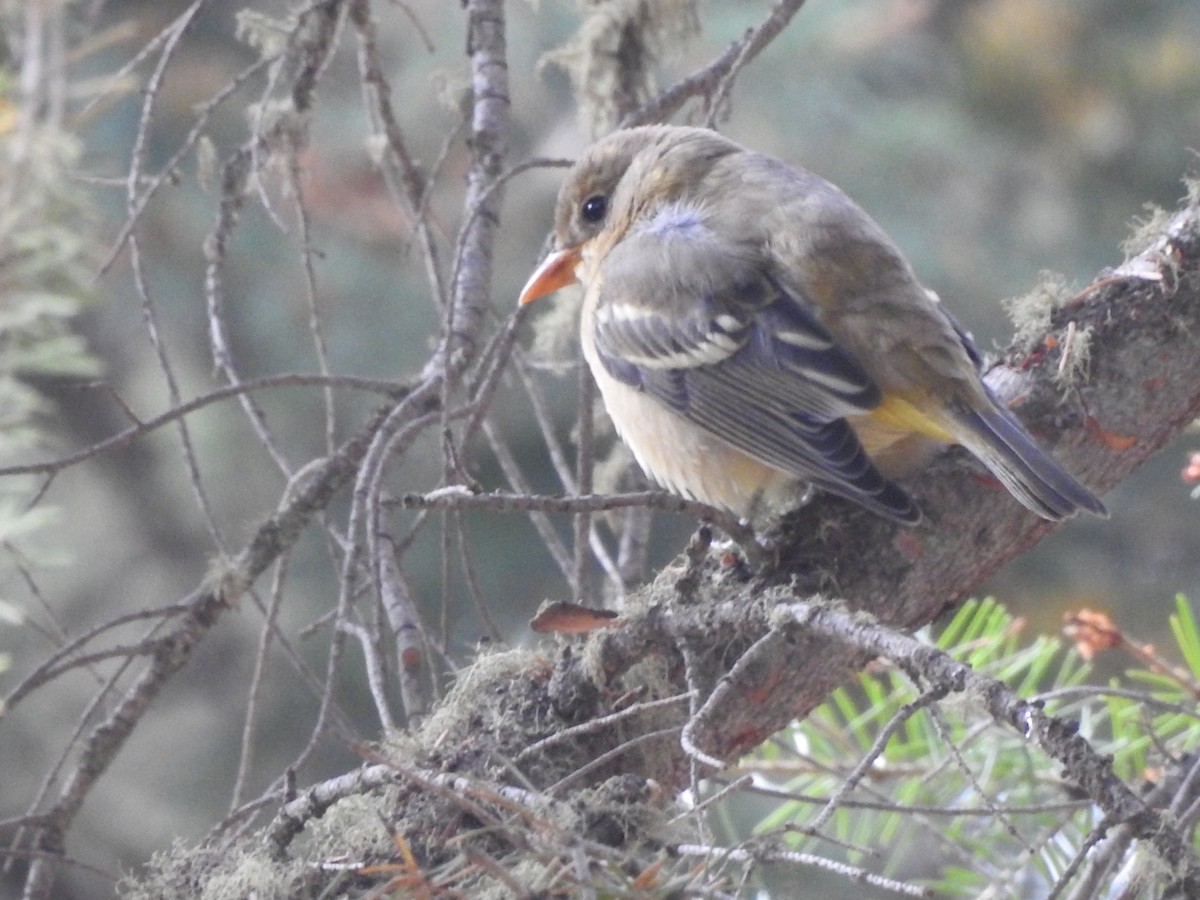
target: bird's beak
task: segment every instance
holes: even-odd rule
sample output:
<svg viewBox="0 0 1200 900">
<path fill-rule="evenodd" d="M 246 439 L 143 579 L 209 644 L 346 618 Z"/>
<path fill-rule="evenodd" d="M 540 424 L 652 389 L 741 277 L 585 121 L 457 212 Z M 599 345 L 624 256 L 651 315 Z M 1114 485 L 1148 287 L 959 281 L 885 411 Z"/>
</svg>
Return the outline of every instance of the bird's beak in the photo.
<svg viewBox="0 0 1200 900">
<path fill-rule="evenodd" d="M 575 270 L 581 259 L 581 246 L 573 246 L 552 253 L 544 259 L 527 281 L 519 297 L 519 304 L 524 305 L 560 289 L 577 281 Z"/>
</svg>

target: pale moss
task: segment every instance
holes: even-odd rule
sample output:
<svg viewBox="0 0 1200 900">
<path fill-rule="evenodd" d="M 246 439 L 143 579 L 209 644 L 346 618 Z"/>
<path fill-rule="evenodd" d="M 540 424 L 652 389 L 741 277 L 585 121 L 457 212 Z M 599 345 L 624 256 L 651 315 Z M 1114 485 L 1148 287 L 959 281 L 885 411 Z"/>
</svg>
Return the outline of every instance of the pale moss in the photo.
<svg viewBox="0 0 1200 900">
<path fill-rule="evenodd" d="M 399 802 L 400 791 L 399 787 L 389 787 L 366 794 L 357 794 L 345 797 L 328 808 L 320 818 L 308 821 L 303 838 L 304 857 L 314 861 L 345 857 L 354 860 L 374 860 L 396 856 L 396 847 L 383 823 L 391 819 Z"/>
<path fill-rule="evenodd" d="M 237 39 L 259 52 L 263 58 L 278 57 L 287 47 L 289 35 L 294 28 L 294 23 L 283 19 L 279 19 L 250 9 L 243 9 L 238 11 L 235 17 L 235 35 Z"/>
<path fill-rule="evenodd" d="M 656 88 L 654 70 L 660 64 L 673 58 L 700 29 L 699 0 L 610 0 L 603 3 L 587 3 L 585 17 L 577 32 L 561 47 L 544 55 L 538 67 L 554 66 L 565 72 L 571 80 L 585 128 L 595 137 L 612 130 L 624 114 L 651 98 Z"/>
<path fill-rule="evenodd" d="M 1004 306 L 1014 324 L 1015 330 L 1014 341 L 1027 347 L 1039 342 L 1050 329 L 1052 314 L 1071 294 L 1065 277 L 1057 272 L 1043 271 L 1037 284 L 1026 294 L 1003 301 Z"/>
<path fill-rule="evenodd" d="M 1190 206 L 1196 206 L 1200 205 L 1200 177 L 1185 176 L 1183 180 L 1185 185 L 1187 204 Z"/>
<path fill-rule="evenodd" d="M 545 863 L 531 856 L 526 856 L 515 864 L 506 868 L 508 875 L 531 895 L 539 891 L 545 891 L 547 885 L 551 880 Z M 513 893 L 509 886 L 492 878 L 487 884 L 476 887 L 474 897 L 478 900 L 511 900 Z"/>
<path fill-rule="evenodd" d="M 291 849 L 293 856 L 283 860 L 273 859 L 260 841 L 248 841 L 234 848 L 217 850 L 207 846 L 190 848 L 177 841 L 171 850 L 156 854 L 140 877 L 128 877 L 119 884 L 116 892 L 126 900 L 173 900 L 178 897 L 194 897 L 203 900 L 280 900 L 303 895 L 303 883 L 317 879 L 323 882 L 338 876 L 319 872 L 319 864 L 334 860 L 377 862 L 397 856 L 396 848 L 383 822 L 389 820 L 398 802 L 399 789 L 391 787 L 368 794 L 349 796 L 332 805 L 321 817 L 310 820 Z"/>
<path fill-rule="evenodd" d="M 389 759 L 415 759 L 421 751 L 421 744 L 411 732 L 401 729 L 395 729 L 387 734 L 378 742 L 377 747 L 382 757 Z"/>
<path fill-rule="evenodd" d="M 1093 332 L 1090 327 L 1069 329 L 1061 342 L 1061 354 L 1059 366 L 1055 374 L 1055 382 L 1064 389 L 1087 380 L 1090 368 Z"/>
<path fill-rule="evenodd" d="M 483 689 L 504 681 L 515 681 L 527 677 L 530 668 L 538 658 L 537 654 L 527 650 L 513 649 L 481 654 L 473 664 L 461 670 L 452 689 L 421 727 L 422 743 L 435 748 L 441 742 L 461 740 L 470 730 L 487 733 L 505 723 L 505 712 L 499 705 L 490 703 Z M 477 724 L 472 725 L 469 719 L 475 719 Z"/>
<path fill-rule="evenodd" d="M 579 323 L 583 298 L 583 292 L 577 288 L 566 288 L 558 292 L 551 300 L 534 304 L 537 313 L 532 322 L 533 340 L 530 347 L 530 356 L 540 366 L 559 373 L 572 372 L 580 361 L 579 338 Z"/>
<path fill-rule="evenodd" d="M 264 851 L 241 851 L 227 857 L 227 863 L 207 879 L 199 896 L 201 900 L 283 900 L 296 896 L 295 884 L 302 874 L 302 864 L 292 861 L 281 863 L 270 860 Z"/>
<path fill-rule="evenodd" d="M 188 847 L 177 839 L 170 850 L 154 854 L 144 872 L 137 877 L 127 876 L 116 885 L 116 894 L 126 900 L 173 900 L 180 897 L 198 898 L 202 900 L 243 900 L 252 896 L 258 900 L 282 900 L 295 895 L 295 884 L 304 876 L 304 863 L 297 861 L 272 861 L 261 848 L 220 850 L 208 846 Z"/>
<path fill-rule="evenodd" d="M 472 87 L 470 78 L 464 69 L 456 66 L 436 69 L 431 74 L 429 80 L 439 104 L 448 111 L 469 118 L 469 112 L 473 103 Z"/>
<path fill-rule="evenodd" d="M 659 654 L 651 654 L 645 659 L 634 664 L 623 676 L 623 680 L 626 684 L 637 685 L 642 694 L 642 700 L 652 700 L 668 696 L 674 692 L 667 669 L 670 662 Z M 607 680 L 603 643 L 596 640 L 585 642 L 582 648 L 580 658 L 581 665 L 588 678 L 594 682 L 602 684 Z M 640 611 L 628 606 L 625 611 L 626 615 L 635 615 Z"/>
<path fill-rule="evenodd" d="M 1163 235 L 1171 219 L 1171 214 L 1156 205 L 1148 203 L 1143 206 L 1146 215 L 1132 220 L 1130 234 L 1122 243 L 1120 248 L 1127 262 L 1139 254 Z M 1188 185 L 1189 198 L 1194 186 Z"/>
<path fill-rule="evenodd" d="M 236 560 L 220 554 L 209 560 L 201 588 L 231 606 L 239 601 L 247 586 L 246 574 L 238 565 Z"/>
</svg>

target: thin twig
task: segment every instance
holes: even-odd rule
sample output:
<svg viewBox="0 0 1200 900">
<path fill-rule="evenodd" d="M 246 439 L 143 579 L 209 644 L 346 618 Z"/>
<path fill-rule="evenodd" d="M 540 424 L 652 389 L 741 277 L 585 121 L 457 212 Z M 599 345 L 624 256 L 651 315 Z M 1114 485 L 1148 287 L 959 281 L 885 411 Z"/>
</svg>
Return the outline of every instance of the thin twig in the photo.
<svg viewBox="0 0 1200 900">
<path fill-rule="evenodd" d="M 275 566 L 266 617 L 260 632 L 259 639 L 254 658 L 254 669 L 246 693 L 246 708 L 243 720 L 242 736 L 237 770 L 231 795 L 230 807 L 231 811 L 238 809 L 244 802 L 243 795 L 254 757 L 254 741 L 260 695 L 264 681 L 272 638 L 277 628 L 279 612 L 283 600 L 288 561 L 286 557 L 280 559 Z"/>
<path fill-rule="evenodd" d="M 623 720 L 665 707 L 676 705 L 688 701 L 691 696 L 690 692 L 648 701 L 639 702 L 618 711 L 591 719 L 579 725 L 564 729 L 533 743 L 517 754 L 515 762 L 519 763 L 524 759 L 544 753 L 547 749 L 565 741 L 574 740 L 581 736 L 608 730 Z"/>
<path fill-rule="evenodd" d="M 732 43 L 723 54 L 699 70 L 676 83 L 621 120 L 621 127 L 664 122 L 672 116 L 693 96 L 715 97 L 719 91 L 728 92 L 727 81 L 752 60 L 781 33 L 802 5 L 805 0 L 781 0 L 755 29 L 749 29 L 741 39 Z"/>
<path fill-rule="evenodd" d="M 216 389 L 211 392 L 178 405 L 162 414 L 143 421 L 117 434 L 96 442 L 84 449 L 53 460 L 20 465 L 0 467 L 0 477 L 28 474 L 53 474 L 103 453 L 126 446 L 140 437 L 209 405 L 250 392 L 266 389 L 311 385 L 351 388 L 395 396 L 404 395 L 412 389 L 411 385 L 343 376 L 324 377 L 304 374 L 283 374 L 248 380 Z"/>
<path fill-rule="evenodd" d="M 928 709 L 945 696 L 946 692 L 943 688 L 934 688 L 921 693 L 916 699 L 900 707 L 875 737 L 871 746 L 854 768 L 840 783 L 837 790 L 812 822 L 807 824 L 813 833 L 818 833 L 841 806 L 844 799 L 852 793 L 882 755 L 894 734 L 919 712 Z"/>
</svg>

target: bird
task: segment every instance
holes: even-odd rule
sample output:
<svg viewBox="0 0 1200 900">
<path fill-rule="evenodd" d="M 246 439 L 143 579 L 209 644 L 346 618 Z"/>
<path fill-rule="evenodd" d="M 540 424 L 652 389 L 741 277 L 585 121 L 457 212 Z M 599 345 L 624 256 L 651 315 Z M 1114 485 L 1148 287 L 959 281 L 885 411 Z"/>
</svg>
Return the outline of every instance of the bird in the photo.
<svg viewBox="0 0 1200 900">
<path fill-rule="evenodd" d="M 983 360 L 970 335 L 919 280 L 910 264 L 879 224 L 836 186 L 807 170 L 749 149 L 709 129 L 656 124 L 618 130 L 594 143 L 574 164 L 557 195 L 551 249 L 518 295 L 522 306 L 578 281 L 585 289 L 580 324 L 581 350 L 616 430 L 648 477 L 669 490 L 752 521 L 782 515 L 816 487 L 907 526 L 921 521 L 921 508 L 896 480 L 911 474 L 944 445 L 963 445 L 1026 509 L 1053 522 L 1084 512 L 1107 517 L 1104 504 L 1046 453 L 982 381 Z"/>
</svg>

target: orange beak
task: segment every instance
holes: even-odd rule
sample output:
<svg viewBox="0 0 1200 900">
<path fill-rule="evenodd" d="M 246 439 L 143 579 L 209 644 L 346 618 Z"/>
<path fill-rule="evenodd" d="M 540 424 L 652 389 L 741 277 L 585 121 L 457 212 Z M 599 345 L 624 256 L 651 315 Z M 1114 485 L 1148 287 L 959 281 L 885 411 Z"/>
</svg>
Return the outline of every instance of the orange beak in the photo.
<svg viewBox="0 0 1200 900">
<path fill-rule="evenodd" d="M 581 247 L 575 246 L 552 253 L 544 259 L 527 281 L 519 297 L 519 304 L 523 305 L 554 292 L 577 281 L 575 270 L 581 259 Z"/>
</svg>

